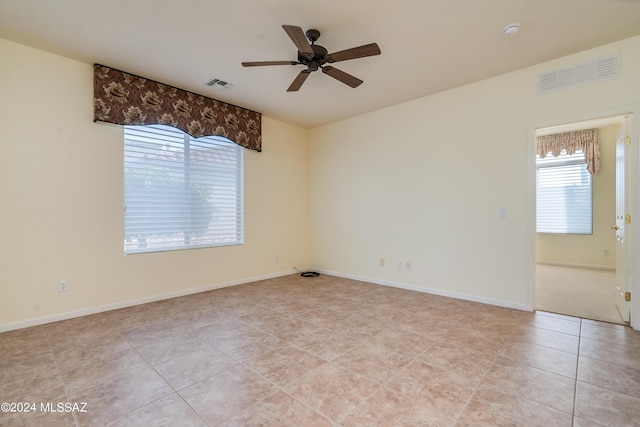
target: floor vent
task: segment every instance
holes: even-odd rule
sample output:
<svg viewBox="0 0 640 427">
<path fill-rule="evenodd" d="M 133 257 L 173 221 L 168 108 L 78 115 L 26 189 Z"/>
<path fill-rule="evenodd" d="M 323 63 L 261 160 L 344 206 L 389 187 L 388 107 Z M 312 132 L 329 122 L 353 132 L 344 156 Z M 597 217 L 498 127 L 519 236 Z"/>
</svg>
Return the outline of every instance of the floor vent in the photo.
<svg viewBox="0 0 640 427">
<path fill-rule="evenodd" d="M 549 72 L 543 73 L 538 75 L 538 96 L 546 95 L 567 89 L 603 81 L 620 78 L 620 55 L 616 54 L 576 65 L 559 69 Z"/>
</svg>

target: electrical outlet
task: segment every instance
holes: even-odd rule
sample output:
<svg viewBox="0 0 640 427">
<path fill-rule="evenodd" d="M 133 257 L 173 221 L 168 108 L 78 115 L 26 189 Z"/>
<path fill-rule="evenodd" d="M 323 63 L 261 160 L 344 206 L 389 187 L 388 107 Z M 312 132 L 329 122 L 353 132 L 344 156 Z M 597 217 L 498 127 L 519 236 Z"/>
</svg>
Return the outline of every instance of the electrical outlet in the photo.
<svg viewBox="0 0 640 427">
<path fill-rule="evenodd" d="M 384 267 L 385 265 L 385 259 L 383 258 L 379 258 L 379 260 L 378 264 L 380 267 Z"/>
<path fill-rule="evenodd" d="M 411 270 L 412 266 L 412 265 L 411 261 L 406 261 L 405 264 L 405 269 L 407 270 Z"/>
<path fill-rule="evenodd" d="M 609 249 L 603 249 L 603 255 L 606 256 L 610 256 L 610 252 Z"/>
<path fill-rule="evenodd" d="M 397 267 L 400 271 L 401 270 L 403 269 L 403 265 L 404 265 L 403 261 L 397 261 Z"/>
<path fill-rule="evenodd" d="M 66 279 L 62 279 L 58 281 L 58 292 L 67 292 L 69 289 L 69 284 L 67 280 Z"/>
<path fill-rule="evenodd" d="M 275 262 L 279 262 L 279 253 L 275 253 L 274 256 L 274 260 Z"/>
</svg>

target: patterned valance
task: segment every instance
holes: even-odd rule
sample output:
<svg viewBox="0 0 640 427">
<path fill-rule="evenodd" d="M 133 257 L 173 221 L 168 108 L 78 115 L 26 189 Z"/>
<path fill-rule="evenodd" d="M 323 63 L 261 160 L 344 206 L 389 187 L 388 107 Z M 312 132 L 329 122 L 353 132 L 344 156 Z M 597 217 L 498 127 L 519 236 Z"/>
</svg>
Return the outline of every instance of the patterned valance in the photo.
<svg viewBox="0 0 640 427">
<path fill-rule="evenodd" d="M 196 138 L 204 136 L 222 136 L 246 148 L 261 152 L 261 114 L 256 112 L 216 100 L 101 65 L 94 64 L 94 121 L 101 121 L 123 125 L 138 125 L 161 124 L 173 126 Z"/>
<path fill-rule="evenodd" d="M 600 170 L 600 145 L 598 129 L 584 130 L 550 135 L 538 136 L 536 139 L 536 151 L 540 158 L 545 158 L 550 151 L 553 157 L 558 157 L 564 148 L 569 155 L 576 153 L 574 152 L 581 149 L 584 153 L 588 171 L 593 175 L 598 174 Z"/>
</svg>

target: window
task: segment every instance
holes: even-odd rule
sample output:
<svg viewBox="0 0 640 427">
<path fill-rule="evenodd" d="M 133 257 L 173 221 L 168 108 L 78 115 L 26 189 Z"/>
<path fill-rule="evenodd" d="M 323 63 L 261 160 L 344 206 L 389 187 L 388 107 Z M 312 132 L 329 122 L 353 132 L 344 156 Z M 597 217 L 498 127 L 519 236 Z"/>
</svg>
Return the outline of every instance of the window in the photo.
<svg viewBox="0 0 640 427">
<path fill-rule="evenodd" d="M 536 163 L 536 215 L 537 233 L 586 234 L 592 234 L 592 177 L 586 167 L 583 152 L 579 150 L 569 156 L 564 149 L 559 156 L 553 158 L 550 154 L 543 159 L 537 156 Z"/>
<path fill-rule="evenodd" d="M 125 148 L 124 152 L 125 170 L 125 227 L 124 246 L 126 254 L 239 244 L 243 244 L 243 156 L 242 147 L 224 138 L 210 137 L 195 139 L 175 128 L 159 125 L 125 126 Z"/>
</svg>

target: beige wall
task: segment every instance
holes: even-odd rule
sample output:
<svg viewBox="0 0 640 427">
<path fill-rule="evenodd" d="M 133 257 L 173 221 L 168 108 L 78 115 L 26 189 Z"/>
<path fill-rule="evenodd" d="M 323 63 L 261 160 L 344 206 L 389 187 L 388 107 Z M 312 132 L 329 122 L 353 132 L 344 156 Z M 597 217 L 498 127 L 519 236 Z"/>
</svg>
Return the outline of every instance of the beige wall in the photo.
<svg viewBox="0 0 640 427">
<path fill-rule="evenodd" d="M 601 170 L 599 174 L 593 176 L 593 186 L 592 190 L 593 202 L 593 235 L 537 234 L 536 245 L 536 260 L 541 263 L 580 266 L 595 268 L 616 268 L 616 234 L 608 227 L 615 224 L 615 210 L 616 148 L 617 126 L 607 126 L 599 129 L 599 136 L 601 143 Z M 609 256 L 603 255 L 606 248 L 609 252 Z"/>
<path fill-rule="evenodd" d="M 317 268 L 349 277 L 529 310 L 533 307 L 534 211 L 533 192 L 533 129 L 558 123 L 553 121 L 639 104 L 640 97 L 640 37 L 624 41 L 378 111 L 313 129 L 311 133 L 310 205 L 311 245 L 310 258 Z M 613 53 L 621 53 L 622 78 L 540 97 L 536 96 L 536 80 L 539 73 L 601 57 Z M 411 261 L 411 270 L 397 268 L 397 260 Z M 506 209 L 507 219 L 499 220 L 496 214 L 500 208 Z M 385 267 L 379 266 L 378 258 L 385 258 Z"/>
<path fill-rule="evenodd" d="M 0 167 L 0 331 L 17 327 L 118 306 L 291 272 L 294 265 L 303 267 L 308 264 L 308 130 L 263 117 L 264 152 L 245 151 L 245 245 L 239 246 L 123 256 L 123 132 L 121 127 L 93 122 L 92 66 L 0 39 L 0 121 L 2 128 Z M 69 281 L 70 292 L 57 293 L 57 281 L 64 278 Z"/>
</svg>

